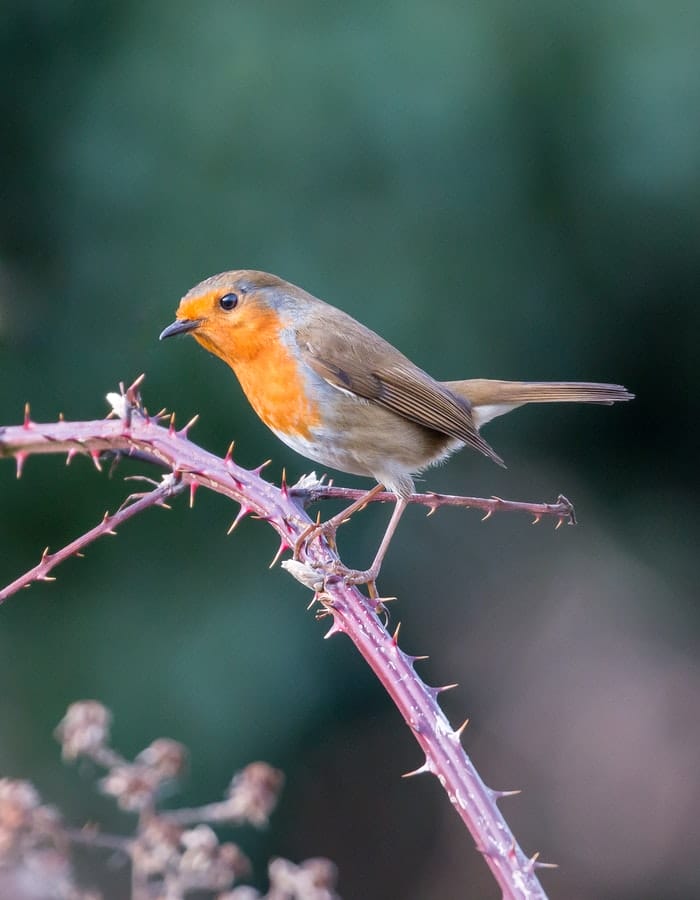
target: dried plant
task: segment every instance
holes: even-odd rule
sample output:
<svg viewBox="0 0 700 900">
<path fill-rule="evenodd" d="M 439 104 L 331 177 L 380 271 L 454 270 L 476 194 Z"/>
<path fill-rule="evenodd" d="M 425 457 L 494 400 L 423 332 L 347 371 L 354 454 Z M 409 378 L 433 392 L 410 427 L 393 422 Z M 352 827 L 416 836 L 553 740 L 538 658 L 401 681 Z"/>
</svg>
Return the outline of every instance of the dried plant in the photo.
<svg viewBox="0 0 700 900">
<path fill-rule="evenodd" d="M 281 772 L 262 762 L 254 762 L 233 777 L 223 799 L 198 808 L 158 809 L 163 789 L 179 781 L 187 768 L 188 752 L 182 744 L 167 738 L 157 739 L 129 762 L 110 746 L 111 713 L 95 699 L 72 703 L 55 732 L 66 762 L 86 757 L 107 771 L 99 783 L 101 792 L 114 798 L 120 809 L 136 814 L 134 833 L 128 837 L 106 834 L 92 825 L 79 829 L 70 827 L 55 808 L 42 803 L 38 793 L 28 781 L 0 779 L 0 896 L 19 900 L 100 900 L 99 891 L 79 887 L 72 867 L 72 852 L 75 845 L 107 851 L 130 865 L 132 900 L 180 900 L 192 892 L 221 900 L 335 900 L 336 867 L 327 859 L 309 859 L 298 865 L 283 859 L 273 859 L 268 866 L 269 891 L 263 895 L 253 888 L 238 883 L 251 875 L 250 862 L 237 844 L 219 841 L 212 825 L 265 827 L 285 781 Z"/>
</svg>

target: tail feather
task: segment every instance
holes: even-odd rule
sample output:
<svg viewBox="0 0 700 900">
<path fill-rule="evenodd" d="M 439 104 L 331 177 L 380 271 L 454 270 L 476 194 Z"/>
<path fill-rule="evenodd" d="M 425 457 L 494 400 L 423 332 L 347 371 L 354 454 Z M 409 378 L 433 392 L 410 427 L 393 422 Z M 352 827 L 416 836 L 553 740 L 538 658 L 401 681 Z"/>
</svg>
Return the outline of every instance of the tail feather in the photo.
<svg viewBox="0 0 700 900">
<path fill-rule="evenodd" d="M 471 404 L 473 418 L 477 428 L 494 418 L 527 403 L 566 402 L 583 402 L 609 405 L 616 402 L 634 399 L 634 395 L 621 385 L 598 383 L 574 382 L 517 382 L 481 379 L 475 379 L 443 383 L 448 389 Z"/>
</svg>

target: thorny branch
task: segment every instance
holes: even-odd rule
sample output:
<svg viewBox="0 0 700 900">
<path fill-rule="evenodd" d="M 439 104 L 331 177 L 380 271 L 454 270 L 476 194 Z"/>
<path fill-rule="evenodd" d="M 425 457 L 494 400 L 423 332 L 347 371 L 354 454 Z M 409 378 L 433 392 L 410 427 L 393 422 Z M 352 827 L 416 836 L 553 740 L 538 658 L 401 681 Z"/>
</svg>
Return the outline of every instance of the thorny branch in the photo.
<svg viewBox="0 0 700 900">
<path fill-rule="evenodd" d="M 111 515 L 106 512 L 99 524 L 54 553 L 50 553 L 47 546 L 43 552 L 39 563 L 0 591 L 0 604 L 20 589 L 30 587 L 33 582 L 56 580 L 48 572 L 72 556 L 82 556 L 82 549 L 103 535 L 116 535 L 116 528 L 135 515 L 152 506 L 166 506 L 166 500 L 183 491 L 185 487 L 173 473 L 163 477 L 162 482 L 153 491 L 128 497 L 117 511 Z"/>
<path fill-rule="evenodd" d="M 556 518 L 556 529 L 563 524 L 576 525 L 574 505 L 561 493 L 553 504 L 505 500 L 499 497 L 481 498 L 427 492 L 410 494 L 406 499 L 409 504 L 428 506 L 428 516 L 432 515 L 437 509 L 448 506 L 478 509 L 485 513 L 482 522 L 490 517 L 496 512 L 522 512 L 533 517 L 533 524 L 538 524 L 546 515 Z M 350 501 L 360 499 L 366 492 L 360 489 L 337 487 L 331 483 L 324 484 L 322 479 L 312 486 L 294 486 L 289 489 L 290 495 L 299 498 L 305 506 L 323 499 L 339 499 Z M 395 502 L 395 494 L 388 492 L 379 492 L 370 498 L 369 502 Z"/>
<path fill-rule="evenodd" d="M 464 820 L 506 898 L 528 900 L 547 897 L 534 871 L 547 865 L 538 861 L 538 853 L 529 859 L 522 851 L 495 801 L 514 792 L 493 790 L 485 785 L 461 744 L 461 735 L 467 723 L 454 730 L 436 700 L 444 688 L 427 686 L 414 669 L 418 657 L 408 655 L 398 647 L 398 631 L 391 637 L 380 619 L 381 599 L 368 597 L 333 573 L 341 560 L 321 534 L 301 547 L 298 560 L 282 564 L 295 578 L 315 591 L 315 599 L 334 620 L 326 637 L 342 631 L 349 636 L 386 689 L 412 731 L 426 758 L 413 774 L 428 772 L 436 775 L 458 814 Z M 247 515 L 266 521 L 280 536 L 280 547 L 275 557 L 292 548 L 311 523 L 303 508 L 318 489 L 318 481 L 289 488 L 284 481 L 279 488 L 260 477 L 264 465 L 249 471 L 232 461 L 233 444 L 222 459 L 192 443 L 186 435 L 194 420 L 178 431 L 172 415 L 167 426 L 160 423 L 164 415 L 148 416 L 138 392 L 143 376 L 127 390 L 107 395 L 116 419 L 38 424 L 32 421 L 26 408 L 24 424 L 0 429 L 0 456 L 15 458 L 18 476 L 28 455 L 44 453 L 89 454 L 99 469 L 101 453 L 124 454 L 166 468 L 173 477 L 151 493 L 128 504 L 93 530 L 95 539 L 143 509 L 164 503 L 165 493 L 189 487 L 191 503 L 199 486 L 209 488 L 241 504 L 229 532 Z M 498 499 L 488 500 L 471 499 L 471 504 L 488 512 L 514 508 L 571 521 L 573 509 L 563 497 L 554 504 L 513 504 Z M 13 583 L 20 587 L 47 576 L 47 563 L 66 558 L 88 542 L 80 538 L 58 553 L 46 557 L 25 577 Z M 432 508 L 452 504 L 452 499 L 429 493 L 414 500 Z M 323 496 L 338 490 L 323 484 Z"/>
</svg>

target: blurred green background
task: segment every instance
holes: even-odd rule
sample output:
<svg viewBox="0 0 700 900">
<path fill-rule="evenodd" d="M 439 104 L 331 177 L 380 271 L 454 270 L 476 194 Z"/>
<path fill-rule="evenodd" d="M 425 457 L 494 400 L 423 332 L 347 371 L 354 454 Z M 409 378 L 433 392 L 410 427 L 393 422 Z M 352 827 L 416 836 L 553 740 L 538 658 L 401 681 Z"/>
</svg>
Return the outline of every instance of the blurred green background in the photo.
<svg viewBox="0 0 700 900">
<path fill-rule="evenodd" d="M 244 466 L 272 457 L 271 479 L 285 466 L 293 479 L 314 467 L 280 444 L 253 415 L 229 370 L 190 341 L 156 342 L 183 293 L 202 277 L 229 268 L 260 268 L 279 274 L 362 319 L 439 378 L 587 379 L 622 382 L 639 395 L 634 403 L 613 408 L 535 407 L 494 422 L 486 436 L 510 465 L 506 472 L 467 451 L 425 478 L 435 490 L 548 501 L 562 491 L 575 502 L 581 525 L 554 532 L 551 524 L 451 510 L 429 519 L 413 508 L 403 521 L 380 580 L 408 651 L 432 655 L 421 671 L 431 683 L 461 682 L 444 703 L 454 721 L 472 717 L 464 742 L 489 785 L 525 791 L 504 809 L 523 847 L 561 865 L 542 879 L 553 898 L 674 898 L 698 896 L 700 692 L 696 473 L 700 254 L 700 7 L 680 2 L 366 2 L 98 2 L 90 0 L 5 0 L 0 18 L 2 214 L 0 218 L 0 424 L 18 423 L 27 399 L 37 420 L 102 417 L 106 392 L 146 371 L 145 403 L 202 417 L 192 437 L 221 454 L 234 437 Z M 116 745 L 131 755 L 162 734 L 184 741 L 192 752 L 192 770 L 179 801 L 194 805 L 220 796 L 234 770 L 257 758 L 283 768 L 289 781 L 268 833 L 239 835 L 262 880 L 267 857 L 329 855 L 340 867 L 339 891 L 345 898 L 497 898 L 500 893 L 436 782 L 398 777 L 421 761 L 411 736 L 346 639 L 321 640 L 325 627 L 304 611 L 309 595 L 279 569 L 267 571 L 277 540 L 263 524 L 250 521 L 226 538 L 235 507 L 201 490 L 194 510 L 152 511 L 59 570 L 56 584 L 35 586 L 0 608 L 0 775 L 28 778 L 77 825 L 91 818 L 125 831 L 131 822 L 92 790 L 95 773 L 62 767 L 51 732 L 69 702 L 94 696 L 114 710 Z M 0 579 L 3 584 L 91 525 L 130 490 L 119 472 L 111 481 L 85 460 L 30 459 L 19 482 L 10 461 L 0 463 Z M 389 510 L 366 510 L 340 537 L 346 561 L 368 563 Z"/>
</svg>

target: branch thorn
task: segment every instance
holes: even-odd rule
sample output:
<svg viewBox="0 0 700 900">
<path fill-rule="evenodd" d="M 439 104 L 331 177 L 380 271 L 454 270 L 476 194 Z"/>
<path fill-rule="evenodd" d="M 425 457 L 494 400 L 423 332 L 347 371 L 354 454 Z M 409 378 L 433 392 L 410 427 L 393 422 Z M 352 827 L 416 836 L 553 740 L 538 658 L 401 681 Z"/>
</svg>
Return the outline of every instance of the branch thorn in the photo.
<svg viewBox="0 0 700 900">
<path fill-rule="evenodd" d="M 528 861 L 526 865 L 527 871 L 532 872 L 536 868 L 542 868 L 552 869 L 560 867 L 556 864 L 539 862 L 540 852 L 538 851 L 533 854 Z"/>
<path fill-rule="evenodd" d="M 328 639 L 339 633 L 343 633 L 343 629 L 338 619 L 334 618 L 331 626 L 324 636 L 324 639 Z M 318 619 L 331 614 L 330 610 L 324 604 L 324 608 L 317 614 L 316 618 Z"/>
<path fill-rule="evenodd" d="M 400 777 L 404 778 L 408 778 L 416 776 L 422 774 L 430 772 L 430 768 L 427 759 L 420 767 L 419 767 L 414 770 L 405 773 Z"/>
<path fill-rule="evenodd" d="M 20 451 L 15 454 L 16 468 L 16 478 L 20 479 L 22 474 L 24 463 L 28 455 L 28 453 L 24 451 Z"/>
<path fill-rule="evenodd" d="M 453 736 L 456 741 L 460 741 L 463 734 L 469 723 L 469 718 L 466 718 L 462 724 L 453 732 Z"/>
<path fill-rule="evenodd" d="M 195 414 L 183 428 L 178 432 L 179 436 L 186 437 L 190 428 L 192 428 L 197 422 L 199 418 L 199 414 Z"/>
<path fill-rule="evenodd" d="M 279 547 L 268 568 L 271 569 L 275 566 L 281 556 L 286 550 L 291 549 L 291 545 L 284 539 L 281 539 Z"/>
<path fill-rule="evenodd" d="M 398 645 L 398 639 L 401 627 L 401 622 L 398 622 L 397 626 L 392 637 L 392 641 L 395 647 Z"/>
<path fill-rule="evenodd" d="M 110 521 L 111 517 L 108 510 L 104 514 L 102 522 L 105 526 Z M 117 536 L 117 532 L 113 529 L 109 529 L 104 532 L 105 535 Z"/>
<path fill-rule="evenodd" d="M 253 511 L 252 507 L 247 506 L 242 504 L 238 513 L 230 526 L 226 532 L 227 536 L 231 534 L 243 519 Z"/>
<path fill-rule="evenodd" d="M 28 431 L 34 424 L 31 419 L 30 410 L 30 403 L 26 401 L 24 409 L 24 415 L 23 428 Z"/>
<path fill-rule="evenodd" d="M 143 383 L 146 377 L 145 373 L 141 373 L 132 383 L 126 391 L 123 391 L 122 385 L 120 384 L 123 393 L 129 403 L 138 408 L 141 400 L 139 393 L 139 389 Z"/>
<path fill-rule="evenodd" d="M 559 868 L 559 865 L 555 863 L 551 863 L 536 861 L 534 864 L 534 868 L 547 869 L 555 869 Z"/>
<path fill-rule="evenodd" d="M 491 792 L 495 799 L 498 800 L 520 795 L 523 791 L 521 789 L 507 790 L 496 790 L 492 789 Z"/>
</svg>

